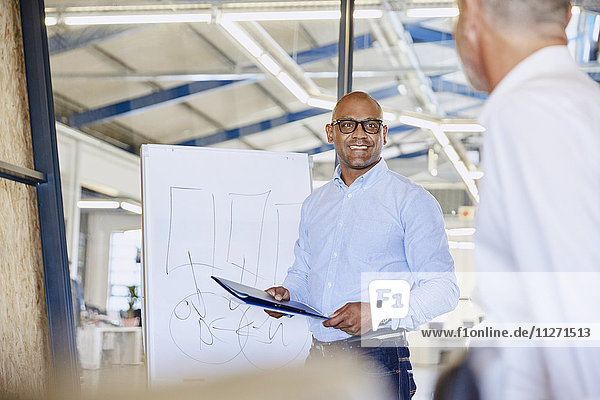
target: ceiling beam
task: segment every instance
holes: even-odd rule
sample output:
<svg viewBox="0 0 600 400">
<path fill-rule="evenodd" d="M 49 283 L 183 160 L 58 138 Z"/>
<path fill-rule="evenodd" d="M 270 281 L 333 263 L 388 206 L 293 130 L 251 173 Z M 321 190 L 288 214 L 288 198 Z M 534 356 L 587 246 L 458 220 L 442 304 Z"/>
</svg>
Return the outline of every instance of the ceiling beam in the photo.
<svg viewBox="0 0 600 400">
<path fill-rule="evenodd" d="M 53 35 L 48 38 L 48 49 L 51 56 L 82 48 L 90 47 L 120 36 L 126 34 L 132 33 L 140 29 L 139 26 L 107 25 L 101 25 L 99 26 L 92 26 L 60 32 Z"/>
<path fill-rule="evenodd" d="M 455 48 L 455 44 L 451 33 L 444 32 L 424 27 L 418 24 L 408 24 L 404 26 L 406 31 L 410 34 L 414 43 L 434 43 L 448 47 Z"/>
<path fill-rule="evenodd" d="M 220 131 L 209 135 L 179 143 L 180 145 L 203 146 L 208 146 L 229 140 L 238 139 L 242 137 L 261 132 L 291 123 L 301 121 L 316 116 L 328 113 L 330 111 L 315 108 L 311 108 L 297 112 L 285 114 L 281 116 L 236 128 Z"/>
<path fill-rule="evenodd" d="M 266 76 L 262 71 L 258 72 L 252 69 L 253 72 L 225 73 L 216 71 L 212 72 L 184 71 L 166 71 L 153 73 L 57 73 L 52 76 L 53 80 L 88 81 L 93 80 L 100 81 L 153 82 L 185 81 L 189 82 L 196 81 L 233 80 L 255 79 L 258 80 L 262 79 Z M 410 73 L 415 70 L 410 67 L 400 67 L 396 68 L 386 67 L 386 69 L 368 70 L 353 70 L 353 78 L 383 78 L 396 77 L 403 74 Z M 428 75 L 438 75 L 458 72 L 461 68 L 457 65 L 453 66 L 439 66 L 431 65 L 420 68 Z M 303 72 L 307 77 L 315 79 L 337 79 L 337 71 L 331 70 L 323 71 L 317 71 Z"/>
<path fill-rule="evenodd" d="M 50 56 L 98 44 L 111 39 L 138 31 L 141 26 L 109 25 L 98 25 L 74 29 L 52 35 L 48 40 Z M 404 27 L 412 36 L 414 43 L 434 42 L 454 48 L 454 42 L 451 34 L 424 27 L 418 24 L 411 24 Z M 298 64 L 304 64 L 337 56 L 338 46 L 337 42 L 328 45 L 316 47 L 310 50 L 300 52 L 292 56 Z M 369 48 L 373 46 L 373 39 L 370 34 L 364 34 L 354 38 L 354 49 L 359 50 Z M 187 24 L 190 30 L 203 39 L 205 44 L 212 46 L 212 50 L 216 49 L 213 44 L 195 30 L 191 25 Z"/>
<path fill-rule="evenodd" d="M 299 64 L 307 64 L 335 57 L 338 55 L 338 43 L 337 42 L 300 52 L 298 52 L 293 59 Z M 354 37 L 354 50 L 360 50 L 367 49 L 372 47 L 374 42 L 372 36 L 368 33 Z"/>
<path fill-rule="evenodd" d="M 235 139 L 249 135 L 262 132 L 271 129 L 291 123 L 301 121 L 313 117 L 330 113 L 332 111 L 315 108 L 310 108 L 298 112 L 288 113 L 278 117 L 258 122 L 240 127 L 221 131 L 198 138 L 179 143 L 180 145 L 203 146 L 210 146 L 222 142 Z M 388 87 L 371 92 L 371 96 L 379 100 L 399 95 L 397 85 Z"/>
<path fill-rule="evenodd" d="M 246 79 L 238 81 L 230 80 L 206 81 L 200 81 L 189 83 L 168 89 L 157 91 L 148 95 L 122 101 L 102 107 L 74 114 L 68 117 L 68 124 L 76 129 L 84 126 L 117 118 L 168 104 L 172 104 L 185 101 L 187 97 L 207 91 L 229 86 L 234 83 L 247 84 L 255 82 L 257 80 Z M 302 64 L 305 64 L 337 56 L 337 43 L 331 45 L 327 45 L 297 53 L 298 60 L 302 60 Z M 369 34 L 365 34 L 354 38 L 360 48 L 366 48 L 372 46 L 373 42 Z"/>
<path fill-rule="evenodd" d="M 435 76 L 430 76 L 429 78 L 431 82 L 432 88 L 435 92 L 448 92 L 484 100 L 488 98 L 487 94 L 480 92 L 476 92 L 469 86 L 462 84 L 448 81 L 443 79 L 443 75 L 439 75 Z"/>
<path fill-rule="evenodd" d="M 68 118 L 68 122 L 71 127 L 78 128 L 88 125 L 140 112 L 163 105 L 179 103 L 185 101 L 188 97 L 192 95 L 209 91 L 220 88 L 224 86 L 228 86 L 241 81 L 201 81 L 182 85 L 135 98 L 126 100 L 103 107 L 70 115 Z"/>
</svg>

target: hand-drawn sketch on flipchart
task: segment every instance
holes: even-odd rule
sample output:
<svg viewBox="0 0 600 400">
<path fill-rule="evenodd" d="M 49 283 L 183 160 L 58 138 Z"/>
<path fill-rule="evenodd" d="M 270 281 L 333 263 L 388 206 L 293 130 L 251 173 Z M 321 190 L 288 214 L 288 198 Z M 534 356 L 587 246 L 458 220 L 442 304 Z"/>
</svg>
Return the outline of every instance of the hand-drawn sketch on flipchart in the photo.
<svg viewBox="0 0 600 400">
<path fill-rule="evenodd" d="M 209 278 L 214 275 L 263 289 L 281 284 L 294 259 L 293 249 L 297 236 L 302 201 L 310 194 L 311 182 L 309 160 L 306 154 L 198 148 L 178 146 L 146 145 L 142 149 L 143 224 L 144 252 L 144 314 L 148 375 L 151 385 L 209 378 L 217 375 L 250 369 L 268 370 L 304 362 L 310 345 L 307 318 L 300 316 L 276 319 L 270 317 L 261 309 L 238 302 Z"/>
</svg>

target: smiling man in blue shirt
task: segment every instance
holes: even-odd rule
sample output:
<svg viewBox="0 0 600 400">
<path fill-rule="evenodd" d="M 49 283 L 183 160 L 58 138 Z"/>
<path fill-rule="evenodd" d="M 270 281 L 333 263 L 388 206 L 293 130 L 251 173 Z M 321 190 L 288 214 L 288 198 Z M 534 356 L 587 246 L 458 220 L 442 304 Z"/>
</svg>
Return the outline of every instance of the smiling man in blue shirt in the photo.
<svg viewBox="0 0 600 400">
<path fill-rule="evenodd" d="M 376 361 L 395 394 L 395 398 L 410 399 L 415 389 L 404 330 L 413 330 L 437 316 L 452 310 L 457 306 L 459 292 L 454 274 L 454 264 L 449 252 L 442 212 L 438 203 L 426 190 L 404 177 L 389 170 L 381 155 L 382 147 L 386 144 L 387 126 L 382 123 L 382 110 L 377 101 L 364 92 L 352 92 L 340 99 L 333 111 L 332 120 L 325 128 L 328 142 L 334 144 L 339 161 L 333 180 L 312 193 L 303 203 L 294 263 L 282 285 L 266 290 L 278 300 L 289 299 L 305 302 L 329 316 L 328 320 L 309 319 L 313 340 L 309 360 L 328 356 L 328 352 L 351 349 Z M 408 317 L 389 321 L 375 332 L 371 332 L 371 316 L 361 279 L 362 273 L 381 273 L 383 278 L 390 273 L 406 273 L 412 277 Z M 377 348 L 361 346 L 361 339 L 383 334 L 393 338 Z M 275 312 L 267 312 L 274 317 L 282 316 Z"/>
</svg>

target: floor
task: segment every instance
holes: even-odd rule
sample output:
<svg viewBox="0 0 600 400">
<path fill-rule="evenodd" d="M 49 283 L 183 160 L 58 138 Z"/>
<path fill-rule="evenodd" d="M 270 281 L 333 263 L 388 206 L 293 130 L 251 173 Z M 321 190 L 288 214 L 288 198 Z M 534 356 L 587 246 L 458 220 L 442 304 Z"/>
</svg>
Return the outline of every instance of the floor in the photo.
<svg viewBox="0 0 600 400">
<path fill-rule="evenodd" d="M 88 394 L 92 395 L 101 391 L 103 392 L 109 388 L 109 391 L 118 390 L 125 388 L 142 388 L 146 387 L 146 367 L 143 365 L 122 365 L 104 366 L 104 368 L 94 370 L 82 369 L 81 388 L 83 394 Z"/>
</svg>

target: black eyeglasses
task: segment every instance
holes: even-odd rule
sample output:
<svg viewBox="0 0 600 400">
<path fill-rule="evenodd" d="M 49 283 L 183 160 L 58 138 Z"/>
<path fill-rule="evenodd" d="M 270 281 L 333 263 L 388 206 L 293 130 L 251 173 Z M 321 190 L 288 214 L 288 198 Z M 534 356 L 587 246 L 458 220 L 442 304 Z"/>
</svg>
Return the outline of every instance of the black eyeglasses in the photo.
<svg viewBox="0 0 600 400">
<path fill-rule="evenodd" d="M 359 121 L 352 119 L 339 119 L 332 122 L 332 126 L 338 125 L 338 127 L 341 133 L 348 134 L 353 133 L 356 129 L 359 123 L 362 125 L 362 129 L 367 133 L 372 134 L 376 134 L 380 131 L 383 121 L 378 119 L 367 119 Z"/>
</svg>

